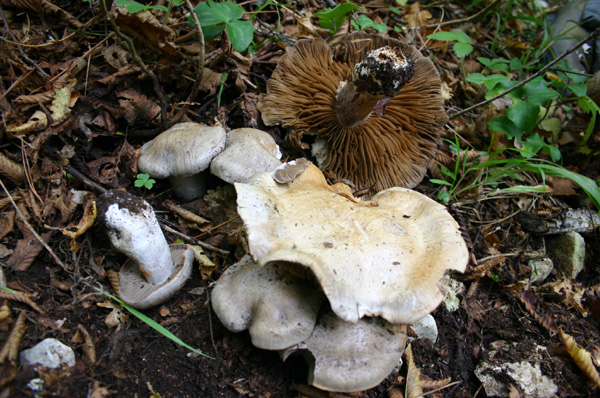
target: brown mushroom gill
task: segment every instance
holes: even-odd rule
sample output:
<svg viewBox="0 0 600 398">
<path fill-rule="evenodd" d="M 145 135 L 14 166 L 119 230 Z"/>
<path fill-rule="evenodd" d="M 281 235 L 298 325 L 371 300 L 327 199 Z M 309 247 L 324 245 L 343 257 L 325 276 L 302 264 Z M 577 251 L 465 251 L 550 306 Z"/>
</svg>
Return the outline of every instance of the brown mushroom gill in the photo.
<svg viewBox="0 0 600 398">
<path fill-rule="evenodd" d="M 328 178 L 352 181 L 357 188 L 372 187 L 370 194 L 395 186 L 412 188 L 421 181 L 436 150 L 441 130 L 447 119 L 440 94 L 440 78 L 432 62 L 415 48 L 394 39 L 360 33 L 349 36 L 345 42 L 332 48 L 322 39 L 301 40 L 282 57 L 267 86 L 267 93 L 261 97 L 258 106 L 266 125 L 280 124 L 288 129 L 287 143 L 299 150 L 302 146 L 302 134 L 315 134 L 326 143 L 326 153 L 319 165 Z M 355 65 L 361 61 L 369 51 L 389 45 L 411 61 L 414 73 L 408 82 L 390 99 L 382 116 L 377 116 L 374 106 L 389 94 L 382 92 L 371 94 L 351 82 Z"/>
</svg>

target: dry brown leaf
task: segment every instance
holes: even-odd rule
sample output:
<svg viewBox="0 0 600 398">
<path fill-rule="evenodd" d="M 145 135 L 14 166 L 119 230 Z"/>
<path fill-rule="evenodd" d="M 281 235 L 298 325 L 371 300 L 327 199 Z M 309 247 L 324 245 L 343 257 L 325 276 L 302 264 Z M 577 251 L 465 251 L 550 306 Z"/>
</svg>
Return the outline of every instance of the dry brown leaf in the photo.
<svg viewBox="0 0 600 398">
<path fill-rule="evenodd" d="M 520 396 L 521 396 L 519 391 L 513 384 L 509 384 L 509 398 L 520 398 Z"/>
<path fill-rule="evenodd" d="M 585 288 L 573 280 L 569 279 L 563 279 L 562 281 L 556 282 L 551 284 L 553 290 L 557 293 L 563 297 L 563 302 L 571 309 L 575 309 L 580 312 L 585 313 L 589 311 L 584 307 L 582 302 L 583 296 L 586 292 L 586 288 Z"/>
<path fill-rule="evenodd" d="M 131 89 L 127 89 L 117 93 L 118 101 L 121 107 L 125 112 L 124 116 L 130 126 L 139 125 L 150 125 L 157 121 L 160 111 L 160 107 L 146 96 Z"/>
<path fill-rule="evenodd" d="M 406 362 L 408 367 L 406 381 L 406 385 L 405 394 L 407 398 L 420 398 L 423 394 L 423 390 L 420 383 L 420 370 L 414 365 L 412 350 L 411 345 L 408 345 L 404 353 Z"/>
<path fill-rule="evenodd" d="M 14 227 L 14 218 L 16 213 L 14 210 L 3 212 L 0 216 L 0 240 L 4 238 L 7 234 L 13 231 Z"/>
<path fill-rule="evenodd" d="M 518 296 L 520 300 L 524 305 L 529 314 L 531 314 L 538 323 L 553 335 L 559 332 L 555 320 L 555 316 L 552 310 L 531 291 L 522 290 Z"/>
<path fill-rule="evenodd" d="M 48 123 L 47 115 L 43 112 L 38 110 L 32 115 L 26 123 L 20 125 L 16 125 L 7 126 L 7 133 L 10 133 L 14 136 L 22 136 L 26 134 L 46 128 Z"/>
<path fill-rule="evenodd" d="M 24 311 L 21 311 L 1 351 L 0 352 L 0 363 L 3 363 L 7 361 L 12 365 L 17 365 L 18 352 L 18 348 L 21 340 L 25 332 L 26 328 L 25 319 L 25 315 Z"/>
<path fill-rule="evenodd" d="M 419 2 L 415 2 L 408 7 L 408 12 L 404 15 L 404 19 L 408 22 L 408 26 L 411 28 L 416 28 L 422 26 L 427 25 L 432 17 L 432 15 L 429 11 L 425 10 L 421 10 Z"/>
<path fill-rule="evenodd" d="M 12 254 L 5 264 L 17 271 L 26 271 L 37 257 L 44 247 L 35 236 L 31 236 L 29 237 L 18 240 L 15 248 Z M 52 232 L 47 232 L 41 235 L 42 239 L 47 242 L 52 234 Z"/>
<path fill-rule="evenodd" d="M 83 343 L 83 350 L 88 361 L 93 365 L 96 361 L 96 355 L 95 346 L 89 332 L 85 329 L 83 325 L 78 324 L 78 329 L 71 341 L 75 343 L 79 343 L 79 344 Z"/>
<path fill-rule="evenodd" d="M 560 337 L 568 352 L 578 366 L 588 378 L 594 382 L 600 388 L 600 376 L 597 371 L 592 362 L 590 353 L 578 345 L 573 337 L 565 333 L 561 330 L 559 330 Z"/>
<path fill-rule="evenodd" d="M 39 313 L 43 313 L 42 309 L 38 305 L 34 303 L 28 295 L 22 292 L 17 291 L 13 290 L 11 291 L 2 289 L 4 290 L 0 290 L 0 299 L 6 299 L 23 303 L 28 305 Z"/>
<path fill-rule="evenodd" d="M 61 230 L 63 234 L 70 237 L 74 240 L 80 236 L 88 230 L 94 223 L 96 216 L 96 210 L 95 195 L 90 194 L 86 196 L 83 206 L 83 215 L 77 224 L 70 224 L 66 227 Z"/>
<path fill-rule="evenodd" d="M 404 394 L 403 389 L 397 386 L 392 386 L 387 390 L 389 398 L 404 398 Z"/>
<path fill-rule="evenodd" d="M 14 162 L 7 157 L 0 153 L 0 174 L 1 174 L 9 178 L 13 182 L 18 185 L 23 184 L 25 177 L 23 166 L 19 164 Z"/>
</svg>

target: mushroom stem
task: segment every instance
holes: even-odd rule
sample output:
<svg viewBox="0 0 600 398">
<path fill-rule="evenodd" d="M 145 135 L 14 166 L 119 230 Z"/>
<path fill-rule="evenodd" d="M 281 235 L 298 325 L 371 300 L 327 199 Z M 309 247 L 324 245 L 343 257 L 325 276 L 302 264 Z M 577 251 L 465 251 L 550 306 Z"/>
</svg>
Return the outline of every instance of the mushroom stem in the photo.
<svg viewBox="0 0 600 398">
<path fill-rule="evenodd" d="M 190 201 L 201 197 L 207 192 L 207 183 L 209 176 L 208 171 L 201 171 L 203 172 L 188 176 L 170 176 L 169 180 L 177 196 L 185 201 Z"/>
<path fill-rule="evenodd" d="M 386 46 L 375 50 L 369 51 L 362 61 L 356 64 L 353 69 L 351 82 L 342 82 L 336 96 L 336 111 L 338 118 L 342 124 L 348 127 L 353 127 L 369 117 L 375 107 L 377 116 L 381 117 L 389 100 L 398 94 L 404 85 L 408 83 L 414 74 L 413 62 L 405 56 L 399 48 Z"/>
<path fill-rule="evenodd" d="M 155 285 L 163 283 L 171 276 L 174 266 L 169 247 L 151 206 L 142 199 L 122 191 L 113 190 L 108 192 L 101 197 L 98 204 L 99 214 L 104 220 L 110 240 L 114 247 L 138 265 L 141 273 L 148 283 Z"/>
</svg>

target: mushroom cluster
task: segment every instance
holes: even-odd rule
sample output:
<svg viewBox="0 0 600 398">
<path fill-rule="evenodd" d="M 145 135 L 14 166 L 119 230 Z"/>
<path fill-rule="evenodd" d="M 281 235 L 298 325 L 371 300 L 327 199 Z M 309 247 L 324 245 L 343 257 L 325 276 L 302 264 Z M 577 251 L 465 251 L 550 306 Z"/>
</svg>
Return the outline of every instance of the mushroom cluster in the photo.
<svg viewBox="0 0 600 398">
<path fill-rule="evenodd" d="M 245 225 L 251 255 L 226 271 L 217 283 L 212 296 L 215 311 L 226 327 L 236 332 L 249 328 L 256 346 L 281 351 L 284 358 L 294 351 L 310 351 L 313 360 L 308 381 L 320 388 L 333 391 L 356 391 L 370 388 L 380 383 L 400 361 L 406 339 L 405 325 L 418 321 L 436 308 L 444 297 L 437 285 L 448 271 L 465 271 L 468 259 L 468 251 L 457 224 L 445 207 L 421 194 L 405 188 L 390 188 L 365 201 L 352 197 L 350 186 L 340 183 L 331 186 L 316 166 L 303 159 L 284 164 L 273 173 L 259 172 L 247 183 L 236 183 L 238 211 Z M 275 300 L 260 289 L 276 292 L 280 298 Z"/>
<path fill-rule="evenodd" d="M 173 126 L 142 146 L 138 162 L 138 168 L 141 172 L 146 173 L 155 178 L 168 178 L 177 196 L 184 200 L 189 201 L 199 198 L 206 192 L 209 172 L 227 182 L 245 182 L 255 173 L 261 171 L 272 171 L 280 165 L 281 154 L 277 145 L 270 135 L 260 130 L 248 128 L 235 129 L 227 132 L 221 127 L 217 126 L 212 127 L 192 122 L 184 122 Z"/>
<path fill-rule="evenodd" d="M 329 179 L 352 182 L 357 189 L 369 188 L 369 195 L 394 186 L 412 188 L 421 181 L 436 151 L 440 135 L 447 118 L 440 93 L 441 81 L 434 64 L 414 47 L 394 39 L 358 32 L 351 35 L 341 43 L 331 46 L 321 38 L 299 40 L 280 60 L 267 85 L 267 93 L 262 95 L 257 106 L 266 125 L 280 124 L 289 130 L 285 141 L 294 149 L 300 150 L 308 146 L 300 141 L 305 133 L 318 136 L 311 149 L 320 167 Z"/>
</svg>

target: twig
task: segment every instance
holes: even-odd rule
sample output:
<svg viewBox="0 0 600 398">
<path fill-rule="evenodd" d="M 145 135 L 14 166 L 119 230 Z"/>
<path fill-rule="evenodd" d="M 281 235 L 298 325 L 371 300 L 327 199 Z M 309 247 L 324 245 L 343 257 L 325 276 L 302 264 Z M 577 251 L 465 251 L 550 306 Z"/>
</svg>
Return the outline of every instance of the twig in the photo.
<svg viewBox="0 0 600 398">
<path fill-rule="evenodd" d="M 39 242 L 42 244 L 55 260 L 57 264 L 61 266 L 65 271 L 69 272 L 68 268 L 60 259 L 54 252 L 41 236 L 38 234 L 27 220 L 17 205 L 12 198 L 12 197 L 0 178 L 0 185 L 7 195 L 16 211 L 19 216 L 23 222 L 28 228 Z"/>
<path fill-rule="evenodd" d="M 546 71 L 555 65 L 571 53 L 575 51 L 588 41 L 594 38 L 600 34 L 600 28 L 597 28 L 586 37 L 567 50 L 566 52 L 548 64 L 533 75 L 516 85 L 500 94 L 497 95 L 489 99 L 458 112 L 449 116 L 449 120 L 455 118 L 475 109 L 488 104 L 496 100 L 505 96 L 509 93 L 527 84 L 527 83 L 540 76 Z"/>
<path fill-rule="evenodd" d="M 228 255 L 230 252 L 227 250 L 222 249 L 207 243 L 197 240 L 170 227 L 163 222 L 159 221 L 160 225 L 168 232 L 172 233 L 180 237 L 186 241 L 191 242 L 197 244 L 202 247 L 210 250 L 218 252 L 224 255 Z"/>
<path fill-rule="evenodd" d="M 487 6 L 475 14 L 468 17 L 450 21 L 447 21 L 443 23 L 425 25 L 424 28 L 441 28 L 447 26 L 465 23 L 475 19 L 481 15 L 488 11 L 501 1 L 499 0 L 495 0 Z"/>
<path fill-rule="evenodd" d="M 81 181 L 81 182 L 98 191 L 101 193 L 106 193 L 108 190 L 89 178 L 82 173 L 73 166 L 74 165 L 68 164 L 67 167 L 68 172 L 74 176 Z"/>
<path fill-rule="evenodd" d="M 113 27 L 117 36 L 128 45 L 129 49 L 134 60 L 152 81 L 154 91 L 158 97 L 161 105 L 161 128 L 166 131 L 167 121 L 167 104 L 165 96 L 161 88 L 157 77 L 147 66 L 138 54 L 131 38 L 121 32 L 120 29 L 110 14 L 110 10 L 107 9 L 106 0 L 101 0 L 108 19 Z"/>
</svg>

